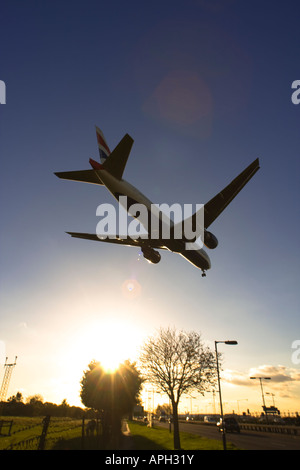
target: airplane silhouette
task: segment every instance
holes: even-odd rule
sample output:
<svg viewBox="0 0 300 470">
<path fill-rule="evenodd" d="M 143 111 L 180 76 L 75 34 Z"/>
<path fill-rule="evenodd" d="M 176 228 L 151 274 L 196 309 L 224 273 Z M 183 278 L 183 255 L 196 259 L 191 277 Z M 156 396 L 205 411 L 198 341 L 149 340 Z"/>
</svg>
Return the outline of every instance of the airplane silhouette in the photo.
<svg viewBox="0 0 300 470">
<path fill-rule="evenodd" d="M 92 169 L 79 171 L 58 172 L 54 173 L 59 178 L 99 185 L 104 185 L 119 203 L 126 197 L 127 205 L 126 210 L 138 220 L 141 214 L 137 211 L 134 215 L 130 210 L 135 204 L 143 205 L 146 209 L 148 214 L 147 220 L 143 219 L 141 223 L 150 232 L 152 220 L 151 215 L 154 204 L 136 188 L 122 178 L 125 167 L 134 141 L 127 133 L 111 153 L 101 130 L 96 126 L 96 132 L 100 159 L 100 163 L 92 159 L 89 160 Z M 210 258 L 204 249 L 195 244 L 196 238 L 194 234 L 188 239 L 183 229 L 179 239 L 177 228 L 183 228 L 184 220 L 176 224 L 172 220 L 168 220 L 170 231 L 167 237 L 163 235 L 162 230 L 150 237 L 145 238 L 141 236 L 136 238 L 126 237 L 115 234 L 112 239 L 106 235 L 72 232 L 66 232 L 73 237 L 122 245 L 140 247 L 144 257 L 151 263 L 158 263 L 162 257 L 157 250 L 165 249 L 179 254 L 192 264 L 202 270 L 202 277 L 206 275 L 205 271 L 211 268 Z M 223 211 L 259 169 L 259 159 L 257 158 L 221 191 L 204 205 L 204 221 L 204 225 L 202 233 L 203 243 L 207 248 L 212 249 L 217 247 L 218 241 L 214 234 L 207 229 Z M 194 228 L 197 222 L 198 210 L 189 218 L 189 222 Z M 158 218 L 161 223 L 165 223 L 165 218 L 159 213 Z M 189 243 L 194 243 L 194 248 L 187 247 Z"/>
</svg>

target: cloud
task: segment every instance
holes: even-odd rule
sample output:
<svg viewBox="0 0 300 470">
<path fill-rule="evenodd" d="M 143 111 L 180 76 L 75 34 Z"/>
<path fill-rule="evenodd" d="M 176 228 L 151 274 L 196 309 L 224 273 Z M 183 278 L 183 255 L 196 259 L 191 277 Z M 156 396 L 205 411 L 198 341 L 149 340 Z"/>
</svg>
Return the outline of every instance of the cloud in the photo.
<svg viewBox="0 0 300 470">
<path fill-rule="evenodd" d="M 249 385 L 249 378 L 248 374 L 234 370 L 231 370 L 227 369 L 221 374 L 222 376 L 222 380 L 233 385 L 245 386 Z"/>
<path fill-rule="evenodd" d="M 300 382 L 300 372 L 298 369 L 288 368 L 282 365 L 275 366 L 269 365 L 262 365 L 250 369 L 249 372 L 242 372 L 234 370 L 225 369 L 222 375 L 222 379 L 226 382 L 233 385 L 246 386 L 257 386 L 256 381 L 250 379 L 250 377 L 270 377 L 273 384 L 293 383 Z"/>
<path fill-rule="evenodd" d="M 249 376 L 266 377 L 270 377 L 273 382 L 278 383 L 300 381 L 300 371 L 296 369 L 290 368 L 285 367 L 287 366 L 280 365 L 276 366 L 268 365 L 262 365 L 258 367 L 250 369 Z"/>
</svg>

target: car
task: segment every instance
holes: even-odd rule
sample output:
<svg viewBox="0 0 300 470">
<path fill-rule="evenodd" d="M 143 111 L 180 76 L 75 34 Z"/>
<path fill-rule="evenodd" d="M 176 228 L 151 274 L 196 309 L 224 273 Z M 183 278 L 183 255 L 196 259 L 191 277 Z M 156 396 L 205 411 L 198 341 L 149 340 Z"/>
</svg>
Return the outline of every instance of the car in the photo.
<svg viewBox="0 0 300 470">
<path fill-rule="evenodd" d="M 159 422 L 166 422 L 166 420 L 165 416 L 160 416 L 159 418 Z"/>
<path fill-rule="evenodd" d="M 217 425 L 220 432 L 223 432 L 223 429 L 225 429 L 225 432 L 235 432 L 240 433 L 240 428 L 239 424 L 235 418 L 233 417 L 225 417 L 223 421 L 222 420 L 221 418 Z"/>
<path fill-rule="evenodd" d="M 216 424 L 218 420 L 217 417 L 213 416 L 204 416 L 204 422 L 207 423 L 212 424 Z"/>
</svg>

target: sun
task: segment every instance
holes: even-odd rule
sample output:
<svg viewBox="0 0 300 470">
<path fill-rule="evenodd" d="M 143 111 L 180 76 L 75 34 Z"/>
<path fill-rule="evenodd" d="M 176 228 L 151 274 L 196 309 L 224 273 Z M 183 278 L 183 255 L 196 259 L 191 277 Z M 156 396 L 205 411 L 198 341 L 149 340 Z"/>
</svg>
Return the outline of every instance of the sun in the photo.
<svg viewBox="0 0 300 470">
<path fill-rule="evenodd" d="M 98 359 L 102 366 L 106 372 L 114 372 L 125 359 L 123 352 L 123 346 L 126 340 L 124 333 L 118 330 L 118 325 L 110 323 L 104 326 L 103 331 L 103 335 L 101 339 L 101 344 L 97 347 Z"/>
<path fill-rule="evenodd" d="M 147 325 L 143 325 L 133 316 L 131 311 L 127 311 L 124 307 L 118 311 L 107 308 L 105 313 L 87 313 L 81 316 L 80 321 L 71 323 L 68 330 L 68 334 L 64 336 L 64 342 L 60 349 L 56 351 L 57 361 L 57 365 L 56 376 L 59 376 L 60 388 L 58 401 L 67 396 L 69 403 L 81 406 L 80 395 L 80 384 L 84 373 L 88 368 L 89 364 L 93 361 L 99 362 L 106 372 L 113 373 L 123 361 L 137 362 L 142 344 L 146 335 Z M 56 383 L 54 393 L 58 395 L 58 388 Z"/>
<path fill-rule="evenodd" d="M 119 366 L 123 362 L 128 359 L 132 361 L 136 359 L 138 353 L 139 345 L 142 336 L 135 325 L 131 322 L 127 322 L 121 318 L 110 316 L 112 317 L 101 318 L 84 325 L 76 335 L 72 342 L 73 358 L 76 362 L 80 361 L 81 364 L 85 363 L 85 367 L 93 360 L 100 362 L 101 366 L 108 372 L 114 372 Z"/>
</svg>

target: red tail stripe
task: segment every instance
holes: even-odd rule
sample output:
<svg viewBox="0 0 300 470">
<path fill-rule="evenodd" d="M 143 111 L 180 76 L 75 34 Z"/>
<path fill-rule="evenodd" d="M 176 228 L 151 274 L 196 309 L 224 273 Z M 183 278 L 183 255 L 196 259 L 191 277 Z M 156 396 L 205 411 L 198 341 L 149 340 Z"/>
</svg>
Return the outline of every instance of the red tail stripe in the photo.
<svg viewBox="0 0 300 470">
<path fill-rule="evenodd" d="M 91 158 L 90 157 L 89 162 L 90 164 L 94 170 L 98 170 L 103 169 L 103 165 L 99 163 Z"/>
<path fill-rule="evenodd" d="M 98 144 L 105 148 L 110 155 L 110 150 L 102 136 L 98 133 L 97 134 L 97 138 Z"/>
</svg>

